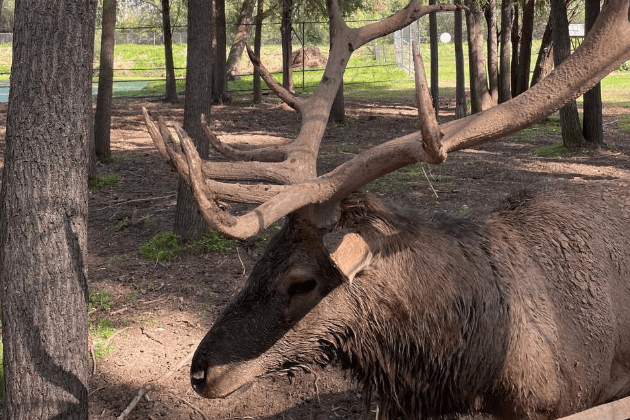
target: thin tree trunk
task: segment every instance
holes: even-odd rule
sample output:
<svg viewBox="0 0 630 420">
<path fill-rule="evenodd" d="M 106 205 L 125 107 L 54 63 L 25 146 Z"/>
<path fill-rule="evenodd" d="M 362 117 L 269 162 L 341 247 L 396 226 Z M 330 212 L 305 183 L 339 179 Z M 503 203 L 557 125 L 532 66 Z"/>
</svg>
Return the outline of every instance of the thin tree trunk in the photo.
<svg viewBox="0 0 630 420">
<path fill-rule="evenodd" d="M 439 78 L 438 45 L 439 40 L 438 39 L 437 20 L 436 13 L 429 13 L 429 28 L 431 73 L 431 83 L 430 81 L 432 102 L 437 117 L 439 114 Z M 436 0 L 429 0 L 429 5 L 436 4 Z"/>
<path fill-rule="evenodd" d="M 530 87 L 532 87 L 550 73 L 553 68 L 553 53 L 551 16 L 550 16 L 544 32 L 532 78 Z"/>
<path fill-rule="evenodd" d="M 489 92 L 487 84 L 487 78 L 485 68 L 485 59 L 483 53 L 483 35 L 480 20 L 481 13 L 478 9 L 478 5 L 474 4 L 471 0 L 467 0 L 467 5 L 471 11 L 466 11 L 466 16 L 468 37 L 469 59 L 471 102 L 472 113 L 478 113 L 493 106 L 492 99 Z"/>
<path fill-rule="evenodd" d="M 497 51 L 498 47 L 497 36 L 496 1 L 497 0 L 489 0 L 487 5 L 485 7 L 485 14 L 488 30 L 487 44 L 488 64 L 489 88 L 489 92 L 494 104 L 498 103 L 498 62 Z"/>
<path fill-rule="evenodd" d="M 13 67 L 7 118 L 6 147 L 0 204 L 0 266 L 2 310 L 2 339 L 4 347 L 4 397 L 3 418 L 15 420 L 70 419 L 87 420 L 88 413 L 87 284 L 87 227 L 88 205 L 87 176 L 87 150 L 93 123 L 91 88 L 96 0 L 79 2 L 72 0 L 33 0 L 16 2 L 13 47 L 13 63 L 29 63 Z"/>
<path fill-rule="evenodd" d="M 227 62 L 227 74 L 228 80 L 237 80 L 239 76 L 239 67 L 245 46 L 246 40 L 250 30 L 253 10 L 256 0 L 245 0 L 242 6 L 238 21 L 235 37 L 229 52 Z"/>
<path fill-rule="evenodd" d="M 569 36 L 567 12 L 565 0 L 551 0 L 551 16 L 553 20 L 553 29 L 552 34 L 554 49 L 554 62 L 556 68 L 570 55 L 570 40 Z M 560 118 L 562 130 L 563 145 L 568 148 L 580 147 L 583 139 L 576 102 L 572 101 L 560 109 Z"/>
<path fill-rule="evenodd" d="M 591 143 L 601 145 L 604 143 L 603 136 L 603 120 L 602 111 L 601 84 L 599 83 L 584 94 L 584 102 L 583 106 L 584 110 L 583 133 L 585 140 Z M 591 29 L 600 12 L 600 4 L 599 0 L 585 0 L 585 28 L 586 34 Z"/>
<path fill-rule="evenodd" d="M 518 76 L 517 87 L 517 95 L 526 91 L 529 87 L 529 83 L 531 64 L 531 52 L 534 22 L 535 0 L 525 0 L 523 11 L 519 56 Z"/>
<path fill-rule="evenodd" d="M 519 19 L 519 7 L 517 2 L 513 6 L 514 13 L 513 16 L 511 36 L 512 48 L 511 73 L 511 94 L 514 98 L 517 94 L 518 75 L 519 61 L 519 48 L 520 42 Z"/>
<path fill-rule="evenodd" d="M 111 125 L 112 105 L 113 75 L 115 35 L 116 11 L 116 0 L 103 0 L 102 27 L 99 78 L 94 125 L 95 153 L 99 160 L 106 162 L 111 161 L 110 129 Z"/>
<path fill-rule="evenodd" d="M 292 73 L 292 64 L 291 60 L 292 56 L 292 45 L 291 41 L 292 35 L 292 16 L 293 0 L 283 0 L 282 7 L 282 21 L 281 25 L 282 49 L 283 87 L 294 93 L 294 89 Z"/>
<path fill-rule="evenodd" d="M 457 10 L 454 14 L 454 43 L 456 67 L 456 111 L 455 109 L 456 118 L 462 118 L 466 116 L 467 112 L 467 108 L 465 86 L 464 55 L 463 50 L 463 35 L 462 12 Z M 461 0 L 455 0 L 455 4 L 461 4 Z"/>
<path fill-rule="evenodd" d="M 511 4 L 511 0 L 502 0 L 501 9 L 501 39 L 500 62 L 500 67 L 498 93 L 498 102 L 501 103 L 505 102 L 511 99 L 510 68 L 510 54 L 511 32 L 513 16 Z"/>
<path fill-rule="evenodd" d="M 2 10 L 3 0 L 0 0 L 0 30 L 2 30 L 4 29 L 4 25 L 2 15 Z"/>
<path fill-rule="evenodd" d="M 212 55 L 211 51 L 212 43 L 211 23 L 212 19 L 212 5 L 206 0 L 188 0 L 188 38 L 187 61 L 186 90 L 184 114 L 184 129 L 194 142 L 202 159 L 207 159 L 209 154 L 209 144 L 203 137 L 200 118 L 203 113 L 209 122 L 212 99 L 211 93 L 212 87 Z M 206 230 L 207 226 L 200 213 L 193 192 L 186 182 L 180 178 L 179 182 L 177 203 L 175 217 L 174 232 L 185 241 L 198 237 Z"/>
<path fill-rule="evenodd" d="M 214 44 L 214 48 L 213 69 L 212 78 L 213 76 L 212 95 L 214 103 L 222 103 L 227 102 L 231 99 L 227 89 L 226 47 L 227 40 L 226 31 L 225 0 L 212 0 L 215 5 L 214 23 L 216 40 Z"/>
<path fill-rule="evenodd" d="M 255 20 L 255 29 L 254 52 L 257 57 L 260 57 L 261 51 L 262 35 L 262 31 L 263 11 L 264 5 L 263 0 L 257 0 L 257 14 Z M 260 73 L 254 68 L 253 83 L 253 101 L 257 103 L 262 101 L 262 90 Z"/>
<path fill-rule="evenodd" d="M 166 76 L 166 94 L 165 101 L 169 103 L 173 103 L 177 102 L 178 98 L 175 75 L 172 42 L 172 33 L 170 21 L 170 0 L 162 0 L 163 37 L 164 39 Z"/>
</svg>

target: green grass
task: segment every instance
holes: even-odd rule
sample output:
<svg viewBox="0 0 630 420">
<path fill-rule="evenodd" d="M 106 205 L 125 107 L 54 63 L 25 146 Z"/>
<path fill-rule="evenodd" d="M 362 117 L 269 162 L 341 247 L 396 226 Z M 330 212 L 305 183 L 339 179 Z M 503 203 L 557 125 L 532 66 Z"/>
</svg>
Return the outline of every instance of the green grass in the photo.
<svg viewBox="0 0 630 420">
<path fill-rule="evenodd" d="M 105 360 L 109 358 L 112 352 L 116 350 L 116 345 L 109 340 L 116 332 L 111 322 L 106 320 L 98 320 L 90 323 L 89 333 L 92 343 L 96 360 Z"/>
<path fill-rule="evenodd" d="M 619 129 L 625 131 L 630 131 L 630 114 L 626 114 L 619 116 L 617 120 L 618 126 Z"/>
<path fill-rule="evenodd" d="M 434 187 L 449 185 L 452 177 L 444 173 L 446 166 L 435 166 L 431 167 L 426 164 L 419 163 L 414 165 L 407 166 L 382 176 L 366 185 L 365 189 L 367 193 L 387 194 L 395 192 L 407 191 L 414 185 L 430 184 Z"/>
<path fill-rule="evenodd" d="M 536 149 L 532 152 L 537 156 L 542 157 L 559 157 L 568 154 L 568 150 L 560 143 L 555 143 L 550 145 L 544 146 Z"/>
<path fill-rule="evenodd" d="M 89 293 L 88 307 L 88 311 L 96 310 L 107 311 L 111 310 L 113 306 L 114 302 L 110 292 L 106 288 L 96 292 Z"/>
<path fill-rule="evenodd" d="M 195 254 L 200 254 L 212 252 L 226 252 L 230 250 L 234 247 L 235 241 L 228 239 L 211 229 L 210 229 L 197 239 L 186 244 L 182 244 L 178 236 L 171 232 L 161 232 L 141 246 L 141 254 L 143 258 L 154 261 L 170 261 L 176 256 L 180 255 L 187 252 Z"/>
<path fill-rule="evenodd" d="M 119 183 L 119 179 L 117 173 L 109 173 L 93 177 L 90 178 L 88 184 L 89 189 L 95 189 L 102 188 L 108 186 L 117 186 Z"/>
</svg>

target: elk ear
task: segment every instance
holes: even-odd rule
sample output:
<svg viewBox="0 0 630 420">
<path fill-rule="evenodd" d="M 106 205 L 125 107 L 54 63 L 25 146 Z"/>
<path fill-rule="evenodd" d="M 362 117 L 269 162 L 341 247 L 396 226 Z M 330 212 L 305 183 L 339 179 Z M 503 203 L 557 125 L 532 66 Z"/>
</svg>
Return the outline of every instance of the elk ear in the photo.
<svg viewBox="0 0 630 420">
<path fill-rule="evenodd" d="M 357 273 L 364 269 L 370 264 L 373 255 L 367 241 L 363 237 L 356 233 L 341 230 L 329 233 L 324 236 L 324 244 L 332 260 L 337 267 L 348 279 L 351 283 Z"/>
</svg>

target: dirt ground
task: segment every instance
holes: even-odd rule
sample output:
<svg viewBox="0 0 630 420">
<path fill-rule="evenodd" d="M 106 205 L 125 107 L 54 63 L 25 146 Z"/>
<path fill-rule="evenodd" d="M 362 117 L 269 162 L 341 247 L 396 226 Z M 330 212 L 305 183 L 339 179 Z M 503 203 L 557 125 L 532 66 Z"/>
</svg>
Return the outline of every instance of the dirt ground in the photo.
<svg viewBox="0 0 630 420">
<path fill-rule="evenodd" d="M 261 252 L 260 244 L 245 240 L 229 252 L 198 255 L 185 254 L 167 263 L 141 259 L 139 247 L 159 232 L 171 230 L 176 200 L 177 176 L 154 148 L 141 119 L 141 105 L 170 122 L 182 122 L 183 108 L 159 103 L 118 103 L 114 109 L 112 139 L 113 163 L 98 165 L 99 174 L 116 173 L 121 181 L 118 186 L 90 190 L 89 267 L 91 293 L 107 289 L 114 299 L 112 310 L 91 312 L 90 321 L 110 320 L 118 332 L 111 340 L 115 347 L 106 360 L 98 360 L 89 383 L 90 419 L 112 420 L 120 415 L 143 387 L 155 386 L 125 418 L 186 420 L 209 419 L 374 419 L 374 404 L 367 413 L 359 391 L 347 375 L 333 367 L 318 369 L 294 377 L 274 376 L 260 378 L 246 390 L 223 400 L 205 400 L 196 395 L 189 385 L 189 357 L 222 309 L 242 285 Z M 481 147 L 452 154 L 440 167 L 420 166 L 399 171 L 367 186 L 366 190 L 410 205 L 462 214 L 470 210 L 493 207 L 499 199 L 515 189 L 544 179 L 589 180 L 630 178 L 630 132 L 619 130 L 617 120 L 620 115 L 630 113 L 630 108 L 605 106 L 604 113 L 606 147 L 552 157 L 538 157 L 532 151 L 561 141 L 557 121 L 539 124 L 531 129 Z M 327 171 L 365 149 L 417 129 L 417 113 L 411 97 L 398 100 L 348 100 L 346 106 L 349 123 L 342 126 L 330 126 L 322 146 L 320 171 Z M 212 114 L 215 132 L 224 140 L 254 143 L 278 141 L 296 136 L 299 124 L 296 115 L 271 100 L 258 105 L 240 104 L 213 107 Z M 0 109 L 0 139 L 4 138 L 7 111 L 5 106 Z M 442 119 L 452 118 L 453 111 L 447 99 Z"/>
</svg>

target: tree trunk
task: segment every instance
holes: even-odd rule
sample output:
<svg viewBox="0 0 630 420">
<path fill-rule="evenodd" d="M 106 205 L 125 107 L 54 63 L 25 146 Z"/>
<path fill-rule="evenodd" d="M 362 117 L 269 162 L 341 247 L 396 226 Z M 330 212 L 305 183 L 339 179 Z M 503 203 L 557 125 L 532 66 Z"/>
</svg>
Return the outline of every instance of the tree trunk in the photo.
<svg viewBox="0 0 630 420">
<path fill-rule="evenodd" d="M 430 41 L 431 83 L 430 81 L 432 101 L 436 116 L 436 118 L 439 114 L 439 77 L 438 44 L 439 40 L 438 39 L 437 20 L 436 13 L 429 13 L 429 37 Z M 429 5 L 436 4 L 436 0 L 429 0 Z"/>
<path fill-rule="evenodd" d="M 227 64 L 227 74 L 228 80 L 237 80 L 239 76 L 239 67 L 241 59 L 245 46 L 246 40 L 250 30 L 253 10 L 256 0 L 245 0 L 242 6 L 239 16 L 236 34 L 228 55 Z"/>
<path fill-rule="evenodd" d="M 95 153 L 99 160 L 106 162 L 111 161 L 110 129 L 111 125 L 114 53 L 116 13 L 116 0 L 103 0 L 102 27 L 99 78 L 98 89 L 94 121 Z"/>
<path fill-rule="evenodd" d="M 213 70 L 212 75 L 213 79 L 212 90 L 212 95 L 214 103 L 222 103 L 227 102 L 231 99 L 227 89 L 226 49 L 227 40 L 226 33 L 225 0 L 213 0 L 215 13 L 213 17 L 216 40 L 213 44 L 214 46 Z"/>
<path fill-rule="evenodd" d="M 487 46 L 488 62 L 489 92 L 494 104 L 498 103 L 498 80 L 497 33 L 496 4 L 496 0 L 489 0 L 484 11 L 488 29 Z"/>
<path fill-rule="evenodd" d="M 502 0 L 501 9 L 501 39 L 500 62 L 500 67 L 498 93 L 498 102 L 501 103 L 506 102 L 511 99 L 510 70 L 510 53 L 511 31 L 513 16 L 511 4 L 511 0 Z"/>
<path fill-rule="evenodd" d="M 0 206 L 0 275 L 2 279 L 2 327 L 4 350 L 4 397 L 3 418 L 13 420 L 88 419 L 88 412 L 87 287 L 87 227 L 88 205 L 87 176 L 87 150 L 93 123 L 91 88 L 96 0 L 78 2 L 73 0 L 32 0 L 16 2 L 13 48 L 13 63 L 29 63 L 13 67 L 7 118 L 6 149 Z"/>
<path fill-rule="evenodd" d="M 282 86 L 294 93 L 294 88 L 292 74 L 292 64 L 291 60 L 292 54 L 292 44 L 291 40 L 292 36 L 292 14 L 293 0 L 283 0 L 282 9 L 281 29 L 282 43 L 282 57 L 283 79 Z"/>
<path fill-rule="evenodd" d="M 255 20 L 255 29 L 254 52 L 257 57 L 260 57 L 261 52 L 262 34 L 262 23 L 263 19 L 264 5 L 263 0 L 257 0 L 257 14 Z M 257 103 L 262 101 L 262 94 L 261 77 L 259 72 L 254 68 L 253 83 L 253 101 Z"/>
<path fill-rule="evenodd" d="M 550 73 L 553 68 L 553 53 L 551 16 L 550 16 L 543 36 L 532 78 L 530 87 L 532 87 Z"/>
<path fill-rule="evenodd" d="M 518 3 L 515 3 L 513 7 L 514 12 L 513 16 L 511 36 L 512 48 L 511 73 L 511 96 L 514 97 L 517 95 L 518 71 L 519 65 L 519 48 L 520 42 L 519 19 L 519 8 Z"/>
<path fill-rule="evenodd" d="M 169 103 L 174 103 L 178 101 L 178 96 L 176 84 L 174 64 L 172 42 L 172 33 L 170 21 L 170 0 L 162 0 L 162 10 L 163 32 L 165 55 L 166 77 L 166 92 L 165 101 Z"/>
<path fill-rule="evenodd" d="M 602 111 L 601 84 L 599 83 L 584 94 L 583 133 L 585 140 L 591 143 L 601 145 L 604 143 L 603 136 L 603 122 Z M 585 28 L 586 34 L 591 29 L 600 11 L 600 4 L 599 0 L 586 0 L 585 5 Z"/>
<path fill-rule="evenodd" d="M 518 76 L 517 87 L 517 95 L 523 93 L 528 89 L 529 85 L 531 62 L 531 52 L 534 22 L 535 0 L 525 0 L 523 11 L 519 56 Z"/>
<path fill-rule="evenodd" d="M 483 35 L 480 21 L 481 13 L 477 4 L 474 4 L 472 0 L 467 0 L 467 5 L 471 11 L 466 12 L 466 18 L 468 33 L 469 63 L 471 102 L 472 113 L 478 113 L 493 106 L 492 100 L 487 85 L 487 78 L 485 68 L 485 59 L 483 53 Z"/>
<path fill-rule="evenodd" d="M 332 104 L 330 113 L 329 117 L 329 121 L 333 121 L 334 123 L 343 124 L 345 121 L 345 108 L 344 99 L 343 82 L 342 78 L 339 88 Z M 330 25 L 329 39 L 332 40 L 334 36 L 334 29 L 333 25 Z M 331 47 L 332 50 L 332 44 Z"/>
<path fill-rule="evenodd" d="M 202 159 L 207 159 L 209 154 L 209 144 L 203 137 L 200 118 L 203 113 L 209 122 L 212 99 L 211 93 L 212 87 L 212 56 L 211 52 L 212 40 L 211 26 L 212 16 L 212 5 L 206 0 L 188 0 L 188 37 L 187 60 L 186 89 L 184 116 L 184 129 L 194 142 Z M 199 237 L 206 230 L 207 226 L 201 215 L 193 193 L 187 183 L 180 178 L 175 218 L 174 231 L 184 241 Z"/>
<path fill-rule="evenodd" d="M 463 52 L 463 37 L 462 12 L 457 10 L 454 14 L 454 43 L 456 67 L 456 111 L 455 109 L 456 118 L 462 118 L 466 116 L 467 112 L 467 108 L 465 86 L 464 55 Z M 461 4 L 461 0 L 455 0 L 455 4 Z"/>
<path fill-rule="evenodd" d="M 570 55 L 570 40 L 569 36 L 567 12 L 565 0 L 551 0 L 551 16 L 553 20 L 553 27 L 552 36 L 554 48 L 554 62 L 556 68 Z M 582 135 L 576 102 L 572 101 L 560 109 L 560 116 L 562 131 L 563 145 L 568 148 L 579 147 L 582 142 Z"/>
<path fill-rule="evenodd" d="M 0 30 L 2 30 L 4 29 L 4 25 L 2 15 L 2 10 L 3 0 L 0 0 Z"/>
</svg>

